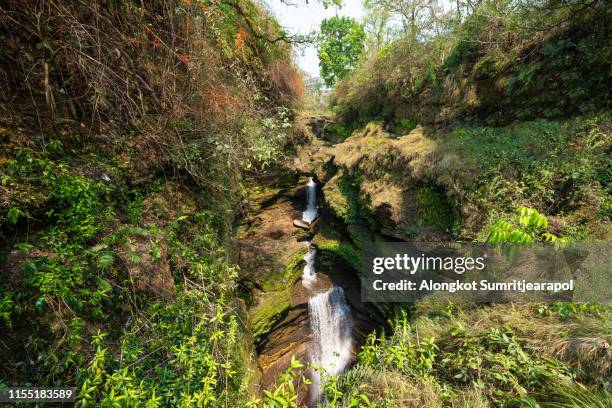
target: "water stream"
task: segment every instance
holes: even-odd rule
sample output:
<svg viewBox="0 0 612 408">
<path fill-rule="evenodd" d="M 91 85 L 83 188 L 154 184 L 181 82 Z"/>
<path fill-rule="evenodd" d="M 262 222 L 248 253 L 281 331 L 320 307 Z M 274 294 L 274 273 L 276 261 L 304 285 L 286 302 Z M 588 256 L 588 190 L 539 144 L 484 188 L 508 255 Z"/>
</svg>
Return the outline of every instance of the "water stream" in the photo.
<svg viewBox="0 0 612 408">
<path fill-rule="evenodd" d="M 307 185 L 307 205 L 305 210 L 302 214 L 302 220 L 310 224 L 317 218 L 318 212 L 316 204 L 316 184 L 311 176 Z"/>
<path fill-rule="evenodd" d="M 308 251 L 304 257 L 306 264 L 303 271 L 302 278 L 302 283 L 305 288 L 309 289 L 313 289 L 314 284 L 316 281 L 315 262 L 316 250 L 310 242 L 305 242 L 308 246 Z"/>
<path fill-rule="evenodd" d="M 311 402 L 315 403 L 320 400 L 322 393 L 322 374 L 334 376 L 342 372 L 351 361 L 352 341 L 350 315 L 350 310 L 347 304 L 343 288 L 334 286 L 325 292 L 314 295 L 310 298 L 308 307 L 313 337 L 314 346 L 311 352 L 311 363 L 319 369 L 313 371 L 311 378 L 312 382 L 310 390 Z"/>
<path fill-rule="evenodd" d="M 350 318 L 350 312 L 343 289 L 338 286 L 333 286 L 323 293 L 312 293 L 308 305 L 311 329 L 313 333 L 313 340 L 310 354 L 311 364 L 318 369 L 312 370 L 310 392 L 310 400 L 313 405 L 320 401 L 322 394 L 322 376 L 329 375 L 336 375 L 343 371 L 351 360 L 352 348 L 352 330 Z M 311 243 L 307 241 L 308 251 L 304 257 L 306 264 L 303 271 L 302 280 L 303 286 L 307 289 L 312 290 L 317 279 L 315 264 L 316 251 Z M 316 195 L 316 183 L 310 178 L 307 187 L 307 205 L 301 219 L 311 224 L 317 218 Z"/>
</svg>

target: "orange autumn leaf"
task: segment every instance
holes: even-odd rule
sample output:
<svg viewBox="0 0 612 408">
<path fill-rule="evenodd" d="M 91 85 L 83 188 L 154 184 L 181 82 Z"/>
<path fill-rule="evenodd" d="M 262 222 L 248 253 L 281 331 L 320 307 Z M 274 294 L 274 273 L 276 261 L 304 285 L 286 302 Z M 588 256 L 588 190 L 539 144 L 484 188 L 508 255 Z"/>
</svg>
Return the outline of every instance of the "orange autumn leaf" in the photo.
<svg viewBox="0 0 612 408">
<path fill-rule="evenodd" d="M 236 35 L 235 42 L 234 46 L 237 53 L 243 53 L 246 47 L 246 42 L 248 38 L 248 33 L 245 29 L 241 27 L 238 31 Z"/>
</svg>

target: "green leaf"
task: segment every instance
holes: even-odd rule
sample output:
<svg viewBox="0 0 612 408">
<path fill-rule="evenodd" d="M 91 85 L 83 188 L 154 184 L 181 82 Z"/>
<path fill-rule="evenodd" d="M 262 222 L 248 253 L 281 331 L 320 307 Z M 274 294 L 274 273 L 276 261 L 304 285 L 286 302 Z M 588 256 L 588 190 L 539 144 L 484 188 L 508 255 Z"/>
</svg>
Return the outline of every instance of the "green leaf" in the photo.
<svg viewBox="0 0 612 408">
<path fill-rule="evenodd" d="M 105 279 L 98 277 L 96 277 L 96 281 L 100 289 L 105 292 L 109 292 L 112 291 L 112 287 L 110 283 Z"/>
<path fill-rule="evenodd" d="M 35 306 L 38 308 L 42 308 L 46 304 L 46 300 L 44 295 L 39 297 L 38 297 L 35 303 Z"/>
<path fill-rule="evenodd" d="M 103 270 L 107 269 L 113 264 L 114 260 L 114 256 L 112 252 L 103 252 L 98 259 L 98 267 Z"/>
<path fill-rule="evenodd" d="M 16 224 L 21 216 L 23 215 L 23 212 L 17 208 L 13 207 L 8 210 L 7 217 L 12 224 Z"/>
</svg>

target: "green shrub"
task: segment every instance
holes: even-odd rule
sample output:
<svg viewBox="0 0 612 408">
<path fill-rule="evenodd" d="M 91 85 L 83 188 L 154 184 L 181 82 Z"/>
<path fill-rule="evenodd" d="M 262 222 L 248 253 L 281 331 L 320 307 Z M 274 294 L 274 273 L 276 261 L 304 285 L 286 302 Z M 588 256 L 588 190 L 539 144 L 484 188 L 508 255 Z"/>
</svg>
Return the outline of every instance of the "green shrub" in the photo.
<svg viewBox="0 0 612 408">
<path fill-rule="evenodd" d="M 565 240 L 547 232 L 548 222 L 545 216 L 541 214 L 536 210 L 530 208 L 522 207 L 517 210 L 515 225 L 503 220 L 497 221 L 491 228 L 486 241 L 490 243 L 532 243 L 536 240 L 558 244 L 565 242 Z"/>
</svg>

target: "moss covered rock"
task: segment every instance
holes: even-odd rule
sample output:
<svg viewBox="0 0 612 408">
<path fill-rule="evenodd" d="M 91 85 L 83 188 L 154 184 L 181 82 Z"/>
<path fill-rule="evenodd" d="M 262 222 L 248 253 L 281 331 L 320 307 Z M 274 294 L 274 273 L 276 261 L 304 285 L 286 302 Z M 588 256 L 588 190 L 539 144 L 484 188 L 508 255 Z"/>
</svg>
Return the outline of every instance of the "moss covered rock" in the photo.
<svg viewBox="0 0 612 408">
<path fill-rule="evenodd" d="M 251 333 L 256 344 L 260 342 L 263 336 L 267 334 L 270 330 L 287 312 L 291 305 L 289 290 L 275 292 L 262 292 L 257 301 L 258 305 L 249 310 L 249 317 Z"/>
<path fill-rule="evenodd" d="M 443 168 L 431 169 L 443 159 L 445 166 L 460 168 L 455 157 L 450 155 L 441 158 L 437 155 L 438 143 L 428 136 L 423 128 L 417 127 L 404 136 L 399 138 L 384 131 L 380 123 L 371 123 L 331 149 L 330 156 L 338 170 L 324 187 L 325 202 L 330 211 L 344 223 L 354 242 L 359 245 L 370 241 L 380 234 L 402 239 L 443 240 L 449 239 L 459 219 L 453 188 L 458 180 L 467 184 L 473 175 L 466 165 L 463 172 L 447 171 Z"/>
</svg>

